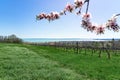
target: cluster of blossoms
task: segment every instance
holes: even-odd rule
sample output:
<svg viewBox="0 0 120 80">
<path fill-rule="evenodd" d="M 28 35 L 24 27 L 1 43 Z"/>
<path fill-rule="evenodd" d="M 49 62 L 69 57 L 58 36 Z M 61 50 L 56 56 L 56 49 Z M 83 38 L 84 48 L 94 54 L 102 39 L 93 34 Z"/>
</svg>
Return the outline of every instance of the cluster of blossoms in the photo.
<svg viewBox="0 0 120 80">
<path fill-rule="evenodd" d="M 58 12 L 52 12 L 49 14 L 41 13 L 40 15 L 36 16 L 36 18 L 37 20 L 46 19 L 49 21 L 57 19 L 59 19 L 60 16 Z"/>
<path fill-rule="evenodd" d="M 81 8 L 85 2 L 84 0 L 75 0 L 74 3 L 74 4 L 67 3 L 67 4 L 64 9 L 64 10 L 59 13 L 60 12 L 52 12 L 49 14 L 42 13 L 36 16 L 37 21 L 38 20 L 47 19 L 48 21 L 52 21 L 56 19 L 59 19 L 61 15 L 66 15 L 66 12 L 74 12 L 72 11 L 78 8 L 80 8 L 80 10 L 76 13 L 78 14 L 82 13 L 80 12 Z"/>
<path fill-rule="evenodd" d="M 116 21 L 117 17 L 115 16 L 114 16 L 109 20 L 108 21 L 106 24 L 106 27 L 111 30 L 112 28 L 113 31 L 117 31 L 118 33 L 119 29 L 119 26 Z"/>
<path fill-rule="evenodd" d="M 74 5 L 73 5 L 69 3 L 68 3 L 65 8 L 64 11 L 67 12 L 65 11 L 72 12 L 74 9 Z"/>
<path fill-rule="evenodd" d="M 91 15 L 88 13 L 87 14 L 83 14 L 82 19 L 82 23 L 81 24 L 84 29 L 88 29 L 86 30 L 89 31 L 93 32 L 93 31 L 97 33 L 98 34 L 103 34 L 105 30 L 104 26 L 102 25 L 93 24 L 90 20 Z"/>
<path fill-rule="evenodd" d="M 117 17 L 116 16 L 115 14 L 110 20 L 108 20 L 105 24 L 101 25 L 97 25 L 93 24 L 90 20 L 91 15 L 88 13 L 87 14 L 83 14 L 82 19 L 82 23 L 81 24 L 84 29 L 88 29 L 86 30 L 89 31 L 93 32 L 93 31 L 97 33 L 98 34 L 104 34 L 105 30 L 105 28 L 107 28 L 116 32 L 118 32 L 120 27 L 119 26 L 116 22 Z"/>
<path fill-rule="evenodd" d="M 117 18 L 120 14 L 115 15 L 104 24 L 103 25 L 99 25 L 95 24 L 90 21 L 91 17 L 91 14 L 87 12 L 89 10 L 86 9 L 86 14 L 85 12 L 82 16 L 81 26 L 88 31 L 95 32 L 97 34 L 104 34 L 106 28 L 110 30 L 112 30 L 116 32 L 118 32 L 120 28 L 116 21 Z M 66 12 L 68 12 L 72 13 L 75 9 L 79 9 L 79 11 L 75 14 L 81 14 L 81 9 L 83 5 L 87 2 L 89 2 L 89 0 L 74 0 L 74 4 L 72 4 L 68 3 L 65 7 L 64 10 L 63 10 L 60 12 L 52 12 L 49 14 L 42 13 L 36 16 L 36 18 L 37 20 L 46 19 L 49 21 L 52 21 L 60 18 L 60 16 L 65 15 L 66 15 Z"/>
<path fill-rule="evenodd" d="M 76 8 L 81 8 L 85 2 L 84 0 L 76 0 L 74 1 L 75 7 Z"/>
</svg>

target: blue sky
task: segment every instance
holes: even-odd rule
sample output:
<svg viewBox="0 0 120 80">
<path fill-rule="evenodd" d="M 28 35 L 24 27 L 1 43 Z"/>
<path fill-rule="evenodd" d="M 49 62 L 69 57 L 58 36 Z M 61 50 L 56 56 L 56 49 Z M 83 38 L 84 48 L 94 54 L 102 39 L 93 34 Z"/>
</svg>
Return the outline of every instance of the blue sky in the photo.
<svg viewBox="0 0 120 80">
<path fill-rule="evenodd" d="M 61 16 L 61 18 L 52 22 L 49 23 L 47 20 L 36 21 L 35 16 L 40 13 L 42 12 L 49 13 L 52 11 L 59 11 L 63 10 L 67 2 L 73 3 L 75 1 L 73 0 L 0 0 L 0 35 L 5 35 L 16 34 L 18 37 L 23 38 L 63 38 L 120 38 L 120 32 L 116 33 L 117 32 L 109 31 L 107 30 L 104 35 L 97 35 L 94 33 L 88 32 L 82 28 L 81 27 L 80 25 L 81 17 L 71 13 L 67 13 L 67 15 L 65 16 Z M 116 13 L 120 13 L 120 4 L 119 6 L 120 0 L 90 0 L 90 4 L 89 11 L 92 15 L 92 22 L 98 23 L 101 24 L 106 22 L 112 15 Z M 82 10 L 84 13 L 86 6 L 86 5 L 84 5 Z M 118 24 L 120 24 L 120 16 L 118 19 Z"/>
</svg>

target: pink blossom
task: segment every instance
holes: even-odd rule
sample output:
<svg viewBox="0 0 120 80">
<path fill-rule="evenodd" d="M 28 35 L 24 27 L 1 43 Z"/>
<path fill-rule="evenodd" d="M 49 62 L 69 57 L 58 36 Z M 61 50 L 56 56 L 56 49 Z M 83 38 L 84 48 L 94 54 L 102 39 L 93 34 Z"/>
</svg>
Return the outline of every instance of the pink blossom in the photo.
<svg viewBox="0 0 120 80">
<path fill-rule="evenodd" d="M 85 30 L 88 25 L 88 22 L 84 20 L 83 19 L 81 25 Z"/>
<path fill-rule="evenodd" d="M 100 26 L 96 28 L 97 35 L 98 34 L 104 34 L 105 29 L 102 24 L 101 26 L 100 24 Z"/>
<path fill-rule="evenodd" d="M 86 25 L 87 31 L 91 31 L 92 25 L 92 23 L 91 22 L 87 22 L 87 27 Z"/>
<path fill-rule="evenodd" d="M 51 12 L 50 15 L 50 20 L 54 20 L 54 12 Z"/>
<path fill-rule="evenodd" d="M 87 28 L 87 31 L 92 31 L 92 27 L 93 26 L 89 25 L 85 28 Z"/>
<path fill-rule="evenodd" d="M 116 21 L 114 18 L 109 20 L 108 21 L 106 25 L 109 27 L 114 26 L 116 25 Z"/>
<path fill-rule="evenodd" d="M 86 29 L 88 30 L 86 31 L 91 31 L 92 23 L 90 21 L 90 14 L 86 13 L 88 14 L 83 14 L 82 19 L 82 27 Z"/>
<path fill-rule="evenodd" d="M 81 8 L 83 6 L 84 2 L 84 0 L 74 0 L 75 8 Z"/>
<path fill-rule="evenodd" d="M 81 23 L 82 27 L 86 29 L 91 27 L 92 25 L 93 24 L 89 21 L 82 20 L 82 25 Z"/>
<path fill-rule="evenodd" d="M 74 10 L 74 6 L 73 5 L 68 3 L 65 8 L 65 12 L 66 11 L 72 12 Z"/>
<path fill-rule="evenodd" d="M 91 30 L 91 31 L 95 31 L 97 27 L 96 25 L 92 25 Z"/>
<path fill-rule="evenodd" d="M 82 19 L 88 21 L 89 21 L 91 16 L 90 13 L 86 13 L 88 14 L 84 13 L 82 16 Z"/>
<path fill-rule="evenodd" d="M 92 32 L 96 30 L 97 26 L 93 25 L 89 26 L 88 25 L 88 30 Z"/>
<path fill-rule="evenodd" d="M 92 31 L 95 31 L 97 28 L 98 24 L 94 23 L 92 23 Z"/>
<path fill-rule="evenodd" d="M 51 16 L 50 14 L 47 14 L 46 18 L 49 22 L 50 21 L 52 17 Z"/>
<path fill-rule="evenodd" d="M 108 29 L 112 29 L 114 31 L 118 31 L 119 29 L 119 27 L 116 21 L 116 17 L 112 17 L 109 21 L 108 19 L 108 23 L 107 21 L 106 26 Z"/>
<path fill-rule="evenodd" d="M 36 16 L 36 19 L 41 19 L 39 20 L 46 18 L 46 14 L 44 13 L 39 14 L 41 15 Z"/>
<path fill-rule="evenodd" d="M 58 12 L 53 12 L 53 18 L 55 19 L 59 19 L 60 17 L 60 16 Z"/>
<path fill-rule="evenodd" d="M 50 17 L 51 20 L 54 20 L 59 18 L 60 16 L 58 12 L 51 12 Z"/>
<path fill-rule="evenodd" d="M 87 31 L 91 31 L 92 32 L 96 30 L 97 26 L 92 24 L 90 21 L 86 21 L 82 20 L 82 24 L 81 24 L 84 29 L 87 29 Z"/>
</svg>

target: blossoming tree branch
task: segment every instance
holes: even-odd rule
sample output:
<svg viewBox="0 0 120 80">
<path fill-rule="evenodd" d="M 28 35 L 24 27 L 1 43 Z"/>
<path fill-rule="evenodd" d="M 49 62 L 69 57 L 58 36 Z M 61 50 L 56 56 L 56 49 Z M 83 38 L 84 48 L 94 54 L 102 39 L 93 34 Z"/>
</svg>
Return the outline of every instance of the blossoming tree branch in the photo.
<svg viewBox="0 0 120 80">
<path fill-rule="evenodd" d="M 82 27 L 88 31 L 93 32 L 95 32 L 97 34 L 104 34 L 104 33 L 106 29 L 111 30 L 115 31 L 113 32 L 118 32 L 120 28 L 119 24 L 118 26 L 116 19 L 117 21 L 118 16 L 120 16 L 120 14 L 113 15 L 108 21 L 103 24 L 100 24 L 100 25 L 92 23 L 90 19 L 91 19 L 91 15 L 88 11 L 89 5 L 89 1 L 91 0 L 74 0 L 74 4 L 67 3 L 67 4 L 64 9 L 60 12 L 52 12 L 48 14 L 44 13 L 42 13 L 36 16 L 37 21 L 38 20 L 47 19 L 48 21 L 52 21 L 60 18 L 60 16 L 65 15 L 66 15 L 66 12 L 70 12 L 71 13 L 75 10 L 79 10 L 75 13 L 78 15 L 81 15 L 82 16 L 81 25 Z M 87 4 L 86 12 L 84 13 L 81 12 L 81 10 L 84 4 Z"/>
</svg>

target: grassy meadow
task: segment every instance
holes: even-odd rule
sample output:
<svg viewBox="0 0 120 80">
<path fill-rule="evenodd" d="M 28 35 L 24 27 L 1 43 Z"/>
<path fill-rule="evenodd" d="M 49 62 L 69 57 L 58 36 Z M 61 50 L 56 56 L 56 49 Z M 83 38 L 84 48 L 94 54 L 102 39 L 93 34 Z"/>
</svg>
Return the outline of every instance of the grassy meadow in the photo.
<svg viewBox="0 0 120 80">
<path fill-rule="evenodd" d="M 101 58 L 98 58 L 98 55 L 96 55 L 97 53 L 92 56 L 91 55 L 90 51 L 87 51 L 87 52 L 86 56 L 83 49 L 83 53 L 77 54 L 74 53 L 70 51 L 68 52 L 66 52 L 62 50 L 51 47 L 38 46 L 23 44 L 15 44 L 9 43 L 11 44 L 5 43 L 0 43 L 0 80 L 120 80 L 120 55 L 112 55 L 112 58 L 110 59 L 106 58 L 106 54 L 105 56 L 103 52 L 102 54 L 103 54 Z"/>
</svg>

